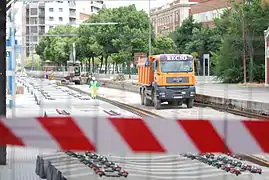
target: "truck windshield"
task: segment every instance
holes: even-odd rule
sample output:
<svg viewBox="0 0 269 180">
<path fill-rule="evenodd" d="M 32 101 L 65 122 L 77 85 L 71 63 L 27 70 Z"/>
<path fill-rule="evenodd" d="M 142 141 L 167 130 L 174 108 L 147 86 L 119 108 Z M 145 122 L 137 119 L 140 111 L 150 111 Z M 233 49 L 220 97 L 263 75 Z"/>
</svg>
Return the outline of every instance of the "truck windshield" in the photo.
<svg viewBox="0 0 269 180">
<path fill-rule="evenodd" d="M 193 70 L 192 66 L 192 62 L 191 60 L 189 61 L 161 61 L 161 70 L 163 73 L 176 72 L 192 72 Z"/>
</svg>

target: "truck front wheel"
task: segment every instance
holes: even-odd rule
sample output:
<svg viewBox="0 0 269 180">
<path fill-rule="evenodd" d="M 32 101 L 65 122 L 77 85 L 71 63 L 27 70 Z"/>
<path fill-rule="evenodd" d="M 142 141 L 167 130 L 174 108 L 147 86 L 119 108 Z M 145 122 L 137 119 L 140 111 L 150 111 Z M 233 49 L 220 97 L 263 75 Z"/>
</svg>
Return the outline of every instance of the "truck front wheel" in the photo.
<svg viewBox="0 0 269 180">
<path fill-rule="evenodd" d="M 192 108 L 194 103 L 194 99 L 187 99 L 186 106 L 187 104 L 187 108 Z"/>
<path fill-rule="evenodd" d="M 140 93 L 141 101 L 141 105 L 144 105 L 144 91 L 142 89 Z"/>
<path fill-rule="evenodd" d="M 158 99 L 156 95 L 156 91 L 154 91 L 153 96 L 154 109 L 155 108 L 157 110 L 161 108 L 161 103 L 159 99 Z"/>
</svg>

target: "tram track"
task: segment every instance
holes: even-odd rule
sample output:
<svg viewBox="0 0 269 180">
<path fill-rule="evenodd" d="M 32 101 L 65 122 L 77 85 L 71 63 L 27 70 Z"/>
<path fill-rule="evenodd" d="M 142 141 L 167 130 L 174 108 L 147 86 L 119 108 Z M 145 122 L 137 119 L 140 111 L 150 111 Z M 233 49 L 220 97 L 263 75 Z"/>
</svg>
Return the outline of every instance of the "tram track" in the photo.
<svg viewBox="0 0 269 180">
<path fill-rule="evenodd" d="M 256 113 L 243 110 L 241 110 L 234 108 L 230 107 L 230 105 L 225 105 L 213 103 L 204 102 L 200 101 L 195 101 L 194 106 L 199 107 L 208 107 L 214 109 L 218 111 L 221 111 L 236 115 L 245 117 L 250 118 L 252 118 L 262 120 L 269 120 L 269 115 L 263 114 L 258 114 Z"/>
<path fill-rule="evenodd" d="M 219 104 L 213 104 L 202 102 L 195 102 L 194 106 L 201 107 L 208 107 L 214 109 L 218 111 L 222 111 L 236 115 L 245 117 L 263 120 L 269 120 L 269 116 L 267 115 L 260 115 L 252 112 L 242 111 L 235 109 L 232 108 L 228 106 L 224 106 Z M 97 96 L 97 99 L 109 103 L 122 109 L 126 110 L 135 114 L 139 116 L 144 117 L 159 118 L 166 119 L 166 118 L 150 111 L 137 107 L 106 98 L 105 97 Z M 256 156 L 249 154 L 236 154 L 238 155 L 244 160 L 248 161 L 261 166 L 265 167 L 269 167 L 269 161 L 266 160 Z M 78 88 L 73 87 L 67 85 L 68 88 L 72 90 L 76 91 L 82 94 L 90 95 L 90 93 L 84 91 Z"/>
</svg>

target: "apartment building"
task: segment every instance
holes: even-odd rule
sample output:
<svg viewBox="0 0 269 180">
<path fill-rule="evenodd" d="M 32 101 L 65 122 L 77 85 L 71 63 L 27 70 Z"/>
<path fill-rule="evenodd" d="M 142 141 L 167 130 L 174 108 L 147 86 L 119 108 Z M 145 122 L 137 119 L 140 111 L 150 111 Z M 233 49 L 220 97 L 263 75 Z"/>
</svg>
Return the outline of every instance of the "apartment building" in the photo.
<svg viewBox="0 0 269 180">
<path fill-rule="evenodd" d="M 77 18 L 76 9 L 76 5 L 74 1 L 51 1 L 39 0 L 37 1 L 32 1 L 24 5 L 23 15 L 25 31 L 25 38 L 26 56 L 30 56 L 29 55 L 30 50 L 34 50 L 35 47 L 38 43 L 41 36 L 46 33 L 52 28 L 58 25 L 72 24 L 76 23 L 76 16 Z"/>
<path fill-rule="evenodd" d="M 155 34 L 158 35 L 162 34 L 166 34 L 175 30 L 177 26 L 179 26 L 182 24 L 183 20 L 187 18 L 188 17 L 190 13 L 190 9 L 191 5 L 196 3 L 200 0 L 175 0 L 163 6 L 156 8 L 150 10 L 150 18 L 153 25 Z"/>
<path fill-rule="evenodd" d="M 26 48 L 26 56 L 29 56 L 30 50 L 34 50 L 35 46 L 38 44 L 39 40 L 43 34 L 48 32 L 52 28 L 58 25 L 74 24 L 83 22 L 84 20 L 88 19 L 89 15 L 97 13 L 101 9 L 105 6 L 103 0 L 93 1 L 81 1 L 51 0 L 32 0 L 32 1 L 24 5 L 22 12 L 23 25 L 25 28 L 25 40 L 23 40 Z"/>
<path fill-rule="evenodd" d="M 219 18 L 226 8 L 228 8 L 232 6 L 233 4 L 227 0 L 201 0 L 200 2 L 191 6 L 191 13 L 196 21 L 197 22 L 201 22 L 203 25 L 211 27 L 214 27 L 214 22 L 212 21 L 216 18 Z M 240 0 L 235 0 L 234 4 L 235 3 L 240 2 Z"/>
<path fill-rule="evenodd" d="M 105 8 L 105 5 L 103 0 L 98 0 L 96 1 L 82 1 L 78 3 L 77 4 L 77 22 L 80 23 L 88 19 L 92 14 L 96 14 L 103 8 Z"/>
</svg>

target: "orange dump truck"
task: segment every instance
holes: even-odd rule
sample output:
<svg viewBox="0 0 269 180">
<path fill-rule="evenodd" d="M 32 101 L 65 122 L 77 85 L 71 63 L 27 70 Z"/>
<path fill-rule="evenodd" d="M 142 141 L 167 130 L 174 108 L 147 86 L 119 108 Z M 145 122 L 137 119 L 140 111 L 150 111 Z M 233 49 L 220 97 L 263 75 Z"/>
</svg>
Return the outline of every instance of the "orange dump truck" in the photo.
<svg viewBox="0 0 269 180">
<path fill-rule="evenodd" d="M 187 105 L 188 108 L 192 108 L 196 92 L 195 83 L 194 60 L 192 56 L 187 54 L 162 54 L 138 58 L 138 81 L 140 85 L 141 104 L 147 106 L 153 105 L 156 109 L 160 109 L 163 102 L 167 102 L 174 106 L 181 106 L 183 103 Z"/>
</svg>

